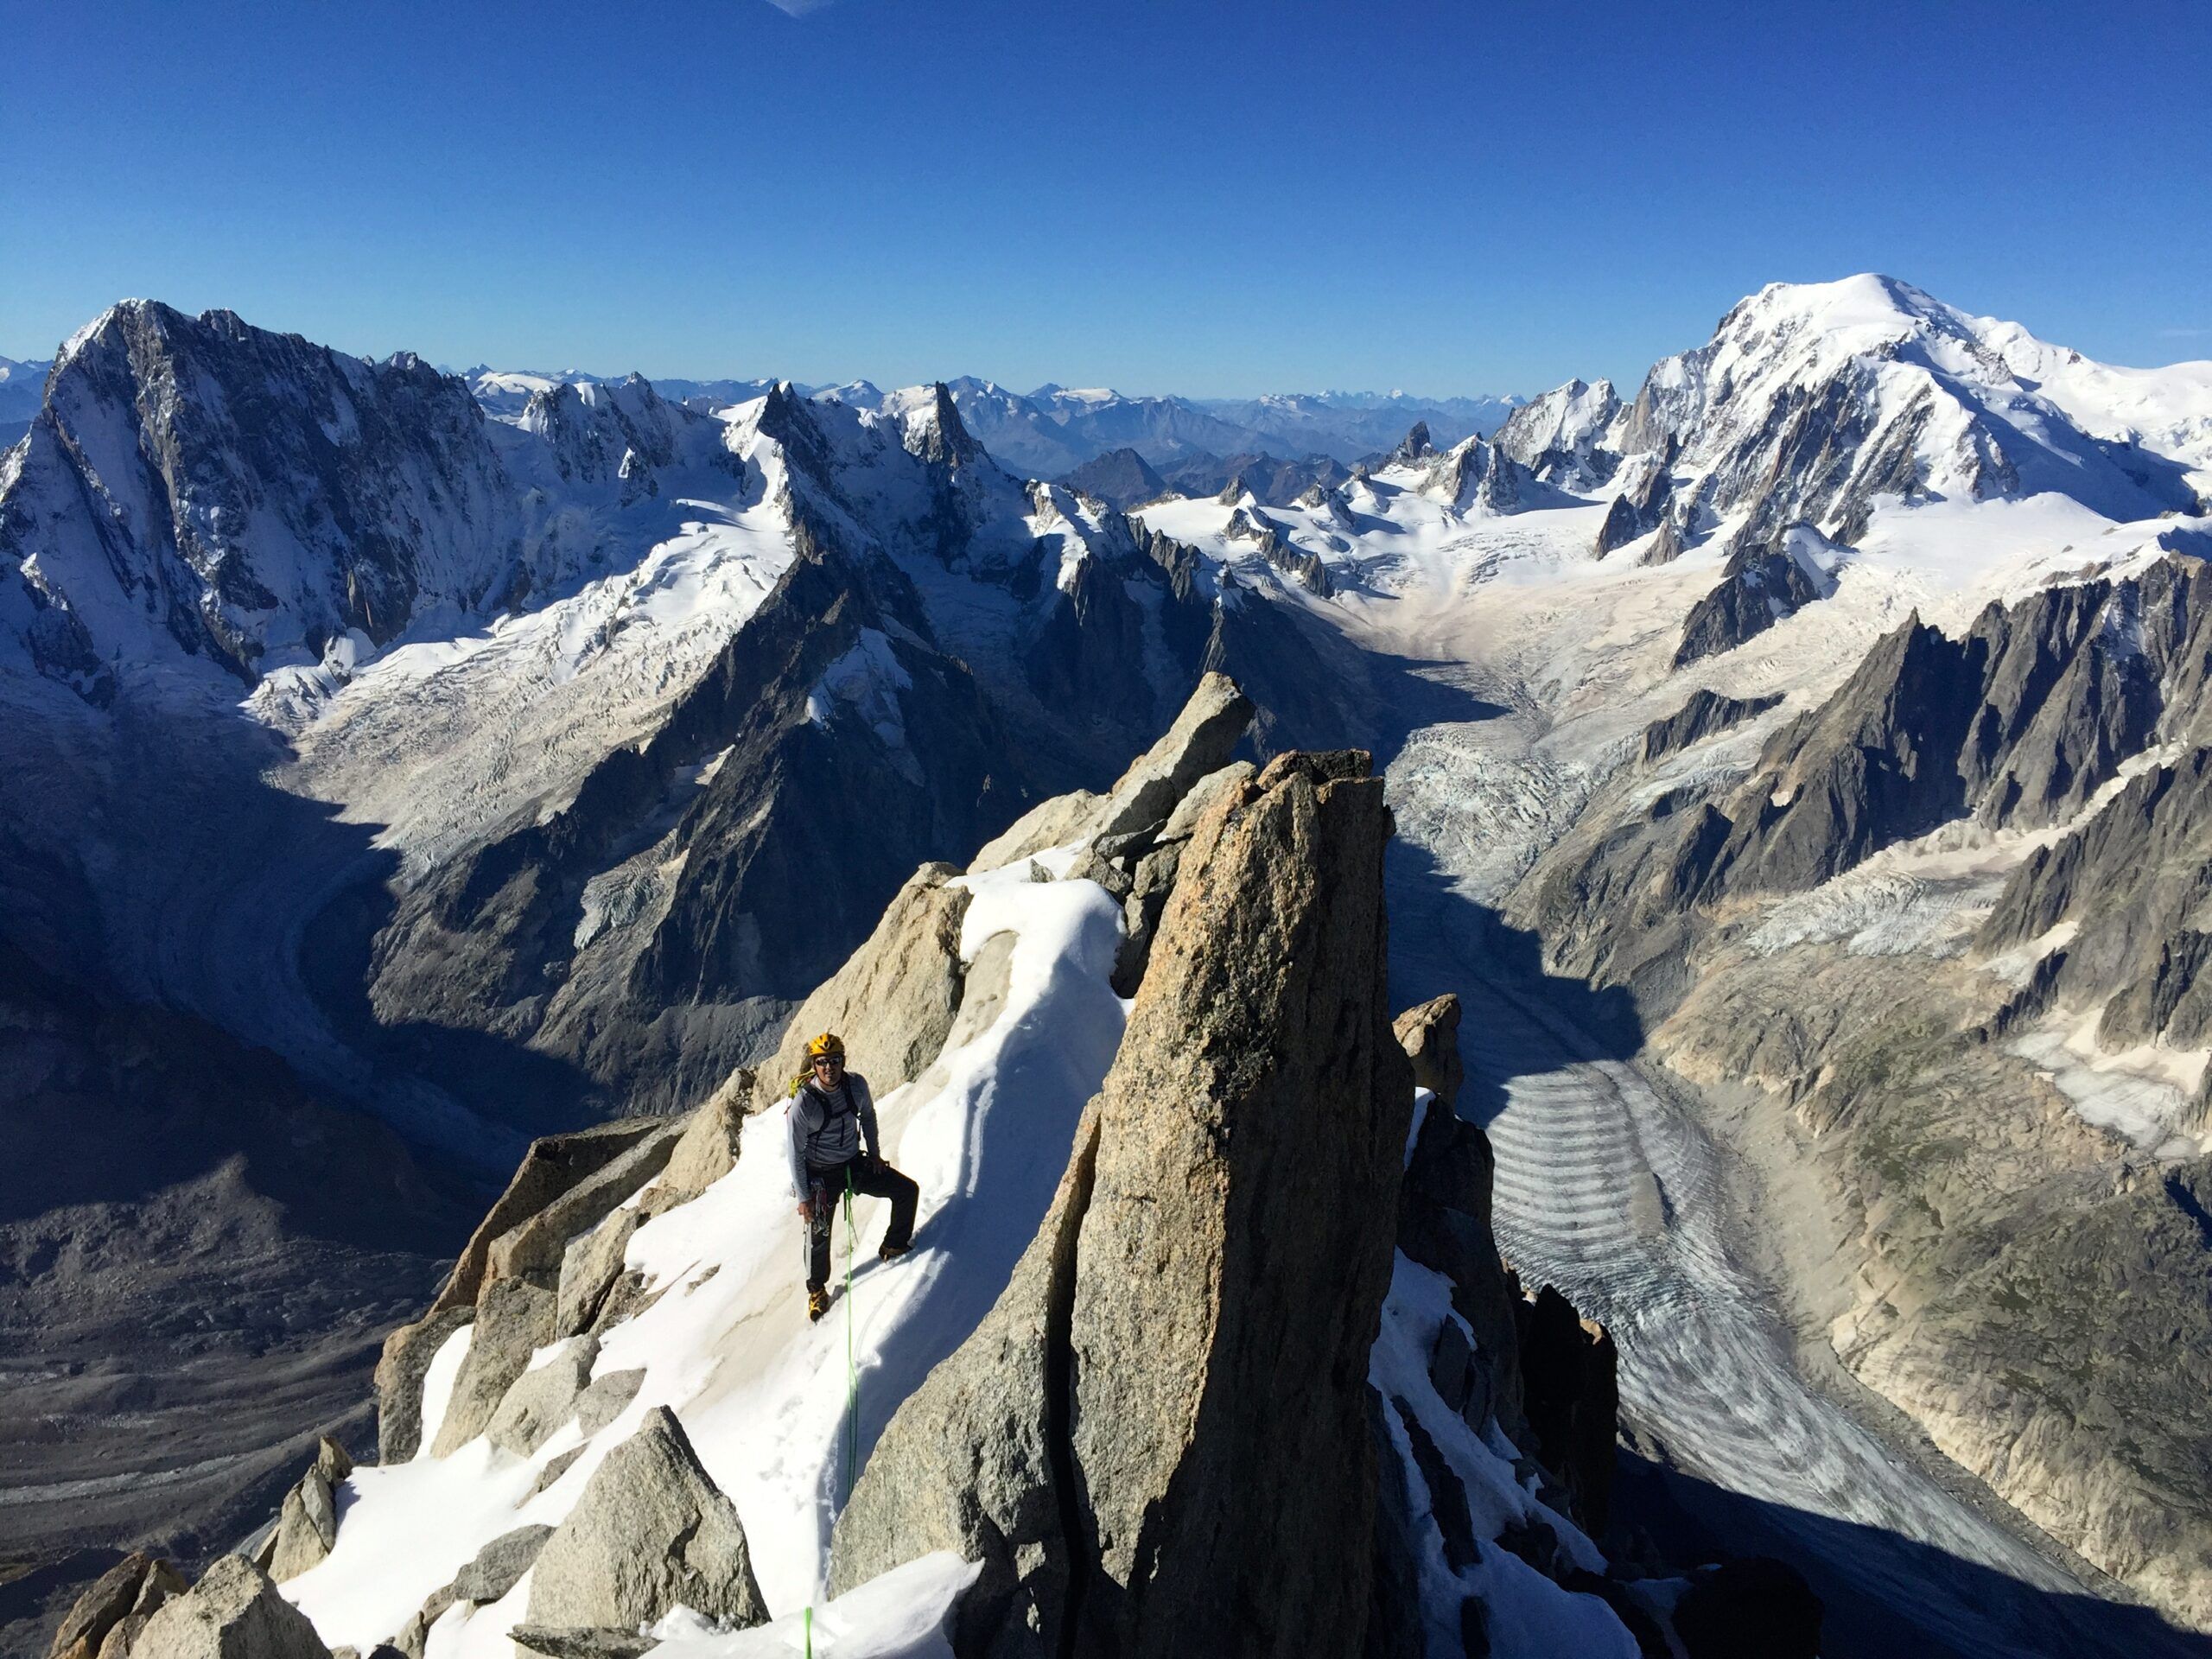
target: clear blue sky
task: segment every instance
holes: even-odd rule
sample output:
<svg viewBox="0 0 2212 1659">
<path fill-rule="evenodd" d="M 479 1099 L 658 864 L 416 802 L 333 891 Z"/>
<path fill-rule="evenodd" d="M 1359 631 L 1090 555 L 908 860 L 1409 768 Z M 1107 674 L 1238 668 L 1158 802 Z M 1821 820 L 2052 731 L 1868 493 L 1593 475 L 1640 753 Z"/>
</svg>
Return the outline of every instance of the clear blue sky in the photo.
<svg viewBox="0 0 2212 1659">
<path fill-rule="evenodd" d="M 0 354 L 39 357 L 110 301 L 137 294 L 242 315 L 365 353 L 408 347 L 443 362 L 903 383 L 957 373 L 1201 394 L 1394 385 L 1427 394 L 1541 389 L 1577 372 L 1634 380 L 1655 357 L 1701 341 L 1728 303 L 1762 283 L 1880 270 L 2107 359 L 2134 364 L 2212 355 L 2212 136 L 2201 78 L 2212 53 L 2212 4 L 1896 4 L 1152 3 L 1152 0 L 830 0 L 794 16 L 767 0 L 653 0 L 653 3 L 118 4 L 0 0 Z"/>
</svg>

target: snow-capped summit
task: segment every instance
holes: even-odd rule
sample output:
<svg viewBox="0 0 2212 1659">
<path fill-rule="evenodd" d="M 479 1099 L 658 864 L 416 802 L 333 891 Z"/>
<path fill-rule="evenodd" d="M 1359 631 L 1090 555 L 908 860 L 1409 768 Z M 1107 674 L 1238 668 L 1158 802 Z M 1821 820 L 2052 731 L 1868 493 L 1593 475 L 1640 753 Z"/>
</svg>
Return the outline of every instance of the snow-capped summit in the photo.
<svg viewBox="0 0 2212 1659">
<path fill-rule="evenodd" d="M 882 408 L 886 394 L 865 378 L 835 385 L 823 387 L 812 391 L 811 396 L 815 401 L 840 403 L 855 409 L 872 410 Z"/>
<path fill-rule="evenodd" d="M 0 567 L 11 579 L 0 600 L 0 645 L 89 690 L 118 664 L 196 656 L 249 681 L 273 662 L 317 659 L 326 641 L 353 630 L 385 641 L 425 607 L 474 602 L 514 574 L 520 527 L 507 514 L 504 474 L 467 386 L 405 355 L 377 364 L 249 325 L 224 310 L 193 318 L 154 302 L 131 301 L 111 308 L 71 340 L 51 373 L 41 415 L 1 478 Z"/>
<path fill-rule="evenodd" d="M 1757 504 L 1764 519 L 1812 519 L 1850 540 L 1864 530 L 1874 497 L 1977 499 L 2058 493 L 2113 518 L 2135 518 L 2193 506 L 2196 497 L 2180 462 L 2084 432 L 2057 403 L 2018 377 L 1998 341 L 2005 325 L 1971 315 L 1895 278 L 1864 274 L 1823 284 L 1771 284 L 1731 308 L 1708 344 L 1655 365 L 1621 427 L 1619 448 L 1634 454 L 1679 442 L 1681 468 L 1700 477 L 1702 505 L 1721 513 Z"/>
<path fill-rule="evenodd" d="M 1494 440 L 1500 450 L 1546 480 L 1573 488 L 1595 488 L 1609 477 L 1618 459 L 1602 452 L 1620 413 L 1621 404 L 1611 380 L 1601 379 L 1593 385 L 1575 378 L 1518 408 L 1498 430 Z"/>
<path fill-rule="evenodd" d="M 927 461 L 941 463 L 955 469 L 976 461 L 984 454 L 965 427 L 950 391 L 943 381 L 934 384 L 928 403 L 911 408 L 903 419 L 906 446 L 909 452 Z"/>
<path fill-rule="evenodd" d="M 593 384 L 598 378 L 579 370 L 566 370 L 545 372 L 499 371 L 480 364 L 463 372 L 472 393 L 487 413 L 505 420 L 518 417 L 533 397 L 563 385 Z"/>
</svg>

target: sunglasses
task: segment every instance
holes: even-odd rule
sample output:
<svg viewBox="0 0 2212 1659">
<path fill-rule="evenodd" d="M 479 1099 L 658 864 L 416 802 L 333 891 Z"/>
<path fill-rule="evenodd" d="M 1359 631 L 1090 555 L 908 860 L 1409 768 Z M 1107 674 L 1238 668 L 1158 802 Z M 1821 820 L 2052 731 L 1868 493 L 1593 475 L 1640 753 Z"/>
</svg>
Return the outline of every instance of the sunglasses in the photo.
<svg viewBox="0 0 2212 1659">
<path fill-rule="evenodd" d="M 816 1069 L 831 1068 L 841 1068 L 844 1063 L 841 1058 L 824 1057 L 817 1058 L 811 1063 Z"/>
</svg>

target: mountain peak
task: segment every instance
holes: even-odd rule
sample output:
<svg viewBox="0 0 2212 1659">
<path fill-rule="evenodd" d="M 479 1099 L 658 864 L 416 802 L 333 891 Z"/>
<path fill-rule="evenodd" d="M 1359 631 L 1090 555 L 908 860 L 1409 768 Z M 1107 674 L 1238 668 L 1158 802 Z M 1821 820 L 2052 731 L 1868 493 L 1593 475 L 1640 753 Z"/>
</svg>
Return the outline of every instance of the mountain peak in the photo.
<svg viewBox="0 0 2212 1659">
<path fill-rule="evenodd" d="M 1390 457 L 1394 462 L 1412 462 L 1428 458 L 1436 454 L 1427 420 L 1419 420 L 1414 423 Z"/>
<path fill-rule="evenodd" d="M 952 392 L 942 379 L 932 385 L 928 400 L 907 414 L 905 423 L 905 443 L 908 450 L 925 461 L 942 462 L 956 467 L 971 463 L 984 453 L 963 423 Z"/>
</svg>

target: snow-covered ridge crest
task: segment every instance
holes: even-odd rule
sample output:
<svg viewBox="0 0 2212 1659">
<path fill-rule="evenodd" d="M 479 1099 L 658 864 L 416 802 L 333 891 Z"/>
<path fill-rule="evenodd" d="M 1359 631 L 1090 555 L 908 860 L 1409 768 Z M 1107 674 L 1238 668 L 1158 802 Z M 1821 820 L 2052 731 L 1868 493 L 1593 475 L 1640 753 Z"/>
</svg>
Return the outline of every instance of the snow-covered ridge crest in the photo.
<svg viewBox="0 0 2212 1659">
<path fill-rule="evenodd" d="M 825 1594 L 830 1522 L 869 1459 L 910 1454 L 893 1414 L 1020 1282 L 1073 1182 L 1088 1192 L 1085 1106 L 1109 1075 L 1129 1013 L 1114 982 L 1131 971 L 1157 1046 L 1196 925 L 1207 962 L 1242 959 L 1224 917 L 1242 902 L 1287 918 L 1268 948 L 1304 935 L 1303 917 L 1379 953 L 1381 789 L 1360 756 L 1283 757 L 1261 774 L 1227 759 L 1251 707 L 1217 680 L 1105 797 L 1068 797 L 1041 809 L 1007 846 L 964 875 L 926 866 L 900 894 L 874 938 L 800 1010 L 792 1029 L 849 1028 L 874 1081 L 886 1154 L 922 1183 L 922 1223 L 910 1258 L 860 1268 L 826 1322 L 809 1325 L 795 1295 L 798 1227 L 779 1145 L 782 1055 L 757 1079 L 744 1072 L 685 1120 L 632 1120 L 536 1149 L 424 1320 L 394 1335 L 379 1370 L 381 1463 L 320 1459 L 251 1552 L 328 1645 L 392 1643 L 423 1659 L 509 1659 L 511 1631 L 536 1644 L 569 1627 L 629 1628 L 679 1656 L 770 1655 L 807 1639 L 843 1654 L 950 1655 L 950 1630 L 994 1569 L 946 1553 L 929 1528 L 898 1529 L 898 1559 Z M 1559 1582 L 1605 1568 L 1548 1476 L 1519 1459 L 1519 1386 L 1493 1319 L 1471 1328 L 1450 1276 L 1393 1255 L 1394 1205 L 1367 1203 L 1338 1216 L 1374 1305 L 1340 1319 L 1320 1290 L 1278 1309 L 1293 1352 L 1374 1343 L 1371 1363 L 1314 1376 L 1351 1451 L 1389 1464 L 1383 1500 L 1349 1465 L 1302 1486 L 1351 1494 L 1353 1560 L 1370 1525 L 1406 1562 L 1404 1584 L 1301 1575 L 1302 1594 L 1353 1637 L 1376 1617 L 1415 1630 L 1479 1597 L 1504 1659 L 1575 1649 L 1629 1659 L 1636 1647 L 1605 1600 Z M 1441 1116 L 1408 1136 L 1406 1107 L 1346 1115 L 1309 1076 L 1331 1063 L 1331 1038 L 1310 1033 L 1285 1085 L 1360 1146 L 1363 1179 L 1395 1186 L 1408 1166 L 1465 1206 Z M 1413 1093 L 1406 1061 L 1381 1014 L 1380 957 L 1336 974 L 1331 995 L 1368 1009 L 1377 1076 Z M 1284 868 L 1281 839 L 1318 817 L 1324 838 L 1307 857 L 1350 858 L 1369 881 L 1301 880 Z M 1189 1548 L 1141 1569 L 1157 1596 L 1213 1578 Z M 1147 1004 L 1147 935 L 1181 928 L 1165 990 Z M 1234 1531 L 1223 1548 L 1255 1582 L 1282 1569 Z M 1229 870 L 1173 912 L 1180 861 Z M 1251 1429 L 1307 1437 L 1325 1432 L 1251 1407 Z M 1234 1457 L 1235 1437 L 1217 1424 L 1191 1459 Z M 1468 1524 L 1485 1569 L 1455 1566 Z M 1118 1155 L 1142 1160 L 1151 1138 L 1128 1130 Z M 1466 1257 L 1503 1289 L 1494 1249 Z M 1112 1226 L 1103 1193 L 1086 1226 Z M 1120 901 L 1104 884 L 1151 883 Z M 1271 1250 L 1242 1237 L 1239 1262 Z"/>
</svg>

